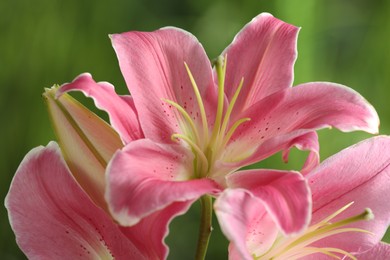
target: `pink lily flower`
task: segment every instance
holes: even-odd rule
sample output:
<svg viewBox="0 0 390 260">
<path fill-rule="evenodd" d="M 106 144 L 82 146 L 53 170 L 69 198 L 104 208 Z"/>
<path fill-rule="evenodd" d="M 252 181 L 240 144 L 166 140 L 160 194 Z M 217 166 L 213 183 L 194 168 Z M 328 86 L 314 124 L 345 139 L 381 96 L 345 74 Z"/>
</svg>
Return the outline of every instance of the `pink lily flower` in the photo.
<svg viewBox="0 0 390 260">
<path fill-rule="evenodd" d="M 374 109 L 357 93 L 347 87 L 332 83 L 320 82 L 303 84 L 292 88 L 294 63 L 296 58 L 296 42 L 299 28 L 283 22 L 267 14 L 261 14 L 247 24 L 217 60 L 213 69 L 202 46 L 192 34 L 176 28 L 165 28 L 152 32 L 132 32 L 111 35 L 111 40 L 118 57 L 121 70 L 132 97 L 131 103 L 126 102 L 114 92 L 112 86 L 107 83 L 96 83 L 89 74 L 82 74 L 71 83 L 62 86 L 58 93 L 77 90 L 93 98 L 98 107 L 108 112 L 112 125 L 122 137 L 125 147 L 116 153 L 108 165 L 106 198 L 112 215 L 121 225 L 130 226 L 156 211 L 161 210 L 175 202 L 191 203 L 204 194 L 216 195 L 228 186 L 225 177 L 242 167 L 259 161 L 279 151 L 284 150 L 284 159 L 288 158 L 288 150 L 294 146 L 311 151 L 303 170 L 308 171 L 318 164 L 318 144 L 315 130 L 326 127 L 335 127 L 343 131 L 362 130 L 372 133 L 378 132 L 379 119 Z M 298 173 L 266 175 L 263 170 L 257 170 L 258 175 L 264 174 L 263 184 L 269 183 L 278 186 L 294 184 L 284 193 L 275 193 L 271 196 L 260 195 L 279 219 L 280 225 L 286 233 L 298 232 L 306 225 L 309 217 L 309 193 L 306 183 Z M 284 201 L 291 209 L 277 207 L 273 202 Z M 292 215 L 278 213 L 283 210 L 288 210 Z"/>
<path fill-rule="evenodd" d="M 5 202 L 9 215 L 11 225 L 16 235 L 16 239 L 19 246 L 29 259 L 165 259 L 168 253 L 166 245 L 161 242 L 168 232 L 167 225 L 173 217 L 163 212 L 157 212 L 142 221 L 138 225 L 128 228 L 119 227 L 104 210 L 96 205 L 74 179 L 62 156 L 60 149 L 56 143 L 52 142 L 46 147 L 38 147 L 30 151 L 21 163 L 13 180 Z M 181 212 L 188 209 L 186 204 L 177 204 L 170 206 L 170 212 Z"/>
<path fill-rule="evenodd" d="M 256 196 L 258 189 L 250 183 L 251 178 L 256 176 L 251 172 L 241 172 L 241 176 L 232 175 L 227 181 L 233 183 L 239 180 L 242 187 L 247 189 L 227 189 L 222 193 L 214 204 L 217 217 L 224 233 L 231 242 L 229 249 L 229 259 L 328 259 L 332 257 L 338 259 L 345 257 L 353 259 L 386 259 L 390 254 L 390 245 L 380 242 L 390 223 L 390 206 L 387 195 L 390 185 L 390 157 L 388 151 L 390 147 L 390 137 L 378 136 L 364 141 L 344 150 L 325 161 L 306 176 L 309 185 L 312 192 L 312 215 L 311 224 L 301 233 L 287 236 L 282 233 L 275 216 L 267 209 L 267 205 Z"/>
</svg>

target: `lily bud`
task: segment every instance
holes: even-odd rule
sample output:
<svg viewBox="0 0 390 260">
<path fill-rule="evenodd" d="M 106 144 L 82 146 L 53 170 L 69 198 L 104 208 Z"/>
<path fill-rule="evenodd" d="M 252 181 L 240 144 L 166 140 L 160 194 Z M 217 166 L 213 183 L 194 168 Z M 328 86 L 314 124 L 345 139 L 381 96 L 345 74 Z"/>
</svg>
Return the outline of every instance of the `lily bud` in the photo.
<svg viewBox="0 0 390 260">
<path fill-rule="evenodd" d="M 43 93 L 51 121 L 63 155 L 71 172 L 79 184 L 94 202 L 100 207 L 107 211 L 107 206 L 104 198 L 105 186 L 105 170 L 107 165 L 115 151 L 123 147 L 120 137 L 112 127 L 94 113 L 81 104 L 69 95 L 64 93 L 56 98 L 56 92 L 59 90 L 59 86 L 54 86 Z"/>
</svg>

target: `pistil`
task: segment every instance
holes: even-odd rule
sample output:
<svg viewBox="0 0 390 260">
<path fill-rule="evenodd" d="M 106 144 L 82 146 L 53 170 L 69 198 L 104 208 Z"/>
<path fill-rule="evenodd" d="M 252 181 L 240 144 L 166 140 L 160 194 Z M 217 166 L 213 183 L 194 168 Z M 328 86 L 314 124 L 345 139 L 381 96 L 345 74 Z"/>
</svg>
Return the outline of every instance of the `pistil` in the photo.
<svg viewBox="0 0 390 260">
<path fill-rule="evenodd" d="M 214 127 L 213 130 L 211 140 L 210 142 L 211 146 L 214 146 L 217 139 L 217 137 L 220 133 L 221 127 L 220 129 L 221 124 L 223 111 L 224 101 L 225 92 L 224 90 L 225 80 L 227 56 L 226 55 L 224 59 L 220 56 L 216 59 L 215 65 L 217 74 L 218 82 L 218 101 L 217 110 Z"/>
<path fill-rule="evenodd" d="M 200 139 L 199 134 L 194 122 L 186 110 L 177 103 L 170 100 L 164 99 L 162 100 L 175 107 L 182 115 L 190 126 L 191 131 L 195 138 L 195 142 L 198 143 L 200 143 Z"/>
</svg>

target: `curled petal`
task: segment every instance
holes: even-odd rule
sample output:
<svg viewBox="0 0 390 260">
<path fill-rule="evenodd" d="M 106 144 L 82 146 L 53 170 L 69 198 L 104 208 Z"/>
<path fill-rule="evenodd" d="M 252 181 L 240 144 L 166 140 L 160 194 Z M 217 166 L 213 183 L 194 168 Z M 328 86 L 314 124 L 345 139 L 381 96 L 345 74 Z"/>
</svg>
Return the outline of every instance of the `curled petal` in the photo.
<svg viewBox="0 0 390 260">
<path fill-rule="evenodd" d="M 370 208 L 374 215 L 374 219 L 369 221 L 362 221 L 354 223 L 353 226 L 372 232 L 372 234 L 362 233 L 354 234 L 354 239 L 346 239 L 346 236 L 333 236 L 320 241 L 321 245 L 331 246 L 355 253 L 363 252 L 378 243 L 386 231 L 390 223 L 390 206 L 387 195 L 390 184 L 390 155 L 388 152 L 390 148 L 390 138 L 385 136 L 379 136 L 363 141 L 358 144 L 348 148 L 324 161 L 320 166 L 306 176 L 313 194 L 313 212 L 312 223 L 317 222 L 349 203 L 354 201 L 354 204 L 344 212 L 337 216 L 334 221 L 356 215 L 361 214 L 366 208 Z"/>
<path fill-rule="evenodd" d="M 29 259 L 56 259 L 60 257 L 64 259 L 102 259 L 106 258 L 125 259 L 148 259 L 148 253 L 140 251 L 120 230 L 117 226 L 105 212 L 94 204 L 75 181 L 62 158 L 57 144 L 52 141 L 46 148 L 40 147 L 34 149 L 28 153 L 17 170 L 5 201 L 11 225 L 15 233 L 17 242 L 19 246 Z"/>
<path fill-rule="evenodd" d="M 300 232 L 306 227 L 310 220 L 311 206 L 311 194 L 306 181 L 300 173 L 292 172 L 269 170 L 247 170 L 232 174 L 227 177 L 227 184 L 229 188 L 243 188 L 249 190 L 254 196 L 262 201 L 267 211 L 285 234 L 291 234 Z"/>
<path fill-rule="evenodd" d="M 130 98 L 120 96 L 115 93 L 114 86 L 107 82 L 102 82 L 96 83 L 88 72 L 77 77 L 73 82 L 62 85 L 56 93 L 56 98 L 69 91 L 80 91 L 85 95 L 92 98 L 98 108 L 107 112 L 110 118 L 110 121 L 115 130 L 119 133 L 124 143 L 139 139 L 143 137 L 143 133 L 138 121 L 138 116 Z"/>
<path fill-rule="evenodd" d="M 262 13 L 256 17 L 239 32 L 231 44 L 227 48 L 222 55 L 227 55 L 226 92 L 228 98 L 230 101 L 234 93 L 242 78 L 244 78 L 244 84 L 235 108 L 236 113 L 239 113 L 257 102 L 263 98 L 273 93 L 286 88 L 291 87 L 293 80 L 293 68 L 297 55 L 297 49 L 296 45 L 299 28 L 281 21 L 266 13 Z"/>
<path fill-rule="evenodd" d="M 220 189 L 216 183 L 210 179 L 192 179 L 193 159 L 192 153 L 186 149 L 178 145 L 170 145 L 158 144 L 148 139 L 142 139 L 130 143 L 121 151 L 117 152 L 109 164 L 107 180 L 108 185 L 106 196 L 112 214 L 120 224 L 127 226 L 131 226 L 137 223 L 143 218 L 176 202 L 183 202 L 187 201 L 192 202 L 207 193 L 211 194 L 219 192 Z"/>
<path fill-rule="evenodd" d="M 309 132 L 305 134 L 299 135 L 296 138 L 292 139 L 288 138 L 286 139 L 291 141 L 288 145 L 287 143 L 288 149 L 284 150 L 282 156 L 284 161 L 288 163 L 288 158 L 290 150 L 292 147 L 296 147 L 301 150 L 308 150 L 310 151 L 302 170 L 300 171 L 303 175 L 304 174 L 311 171 L 314 168 L 319 165 L 320 158 L 319 157 L 319 148 L 318 137 L 317 133 L 313 131 L 314 132 Z"/>
<path fill-rule="evenodd" d="M 229 259 L 253 259 L 252 254 L 263 254 L 272 245 L 278 233 L 278 228 L 273 220 L 267 212 L 261 200 L 255 197 L 249 192 L 243 189 L 227 189 L 218 197 L 214 205 L 216 215 L 222 230 L 231 243 L 229 247 Z"/>
<path fill-rule="evenodd" d="M 187 64 L 196 82 L 201 97 L 202 97 L 209 124 L 213 123 L 217 99 L 215 86 L 213 82 L 211 66 L 202 46 L 194 36 L 189 33 L 179 29 L 170 27 L 151 32 L 130 32 L 111 35 L 111 39 L 118 58 L 121 70 L 139 113 L 140 122 L 146 138 L 165 143 L 171 143 L 171 133 L 180 132 L 183 118 L 174 107 L 164 100 L 169 100 L 175 102 L 185 109 L 198 126 L 202 124 L 201 111 L 188 73 L 184 64 Z"/>
</svg>

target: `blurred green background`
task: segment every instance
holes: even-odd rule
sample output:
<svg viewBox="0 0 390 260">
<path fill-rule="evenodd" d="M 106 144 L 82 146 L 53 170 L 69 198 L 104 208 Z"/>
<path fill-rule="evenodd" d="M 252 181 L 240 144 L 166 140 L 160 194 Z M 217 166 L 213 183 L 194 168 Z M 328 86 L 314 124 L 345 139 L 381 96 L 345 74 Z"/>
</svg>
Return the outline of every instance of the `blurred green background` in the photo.
<svg viewBox="0 0 390 260">
<path fill-rule="evenodd" d="M 169 1 L 153 0 L 127 0 L 105 1 L 69 0 L 65 1 L 53 0 L 2 0 L 0 4 L 0 62 L 1 164 L 0 200 L 3 201 L 14 173 L 26 153 L 35 146 L 47 144 L 54 136 L 41 96 L 44 87 L 71 81 L 74 77 L 83 72 L 90 72 L 96 80 L 113 82 L 120 94 L 127 93 L 124 81 L 120 73 L 116 58 L 107 34 L 135 30 L 151 31 L 165 26 L 177 26 L 189 31 L 199 38 L 211 59 L 215 58 L 232 40 L 235 34 L 256 15 L 262 12 L 268 12 L 285 21 L 302 27 L 298 43 L 299 55 L 295 70 L 295 84 L 311 81 L 330 81 L 345 84 L 358 91 L 375 106 L 381 119 L 381 134 L 390 134 L 390 109 L 389 104 L 390 88 L 390 18 L 390 1 L 386 0 L 262 0 L 223 1 L 219 0 L 173 0 Z M 168 241 L 171 248 L 170 259 L 186 259 L 193 254 L 196 243 L 200 205 L 195 204 L 188 214 L 174 221 Z M 341 133 L 336 130 L 320 130 L 321 154 L 323 159 L 352 144 L 370 136 L 363 133 Z M 26 259 L 17 247 L 8 222 L 7 213 L 4 207 L 0 207 L 0 259 Z M 227 243 L 216 224 L 207 259 L 227 259 Z M 302 162 L 302 153 L 293 152 L 291 164 L 286 166 L 280 163 L 280 154 L 262 163 L 260 167 L 285 168 L 298 168 Z M 390 241 L 389 235 L 385 241 Z"/>
</svg>

